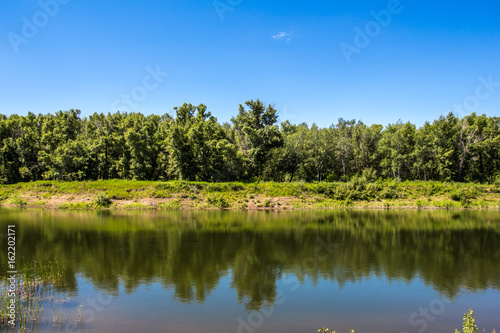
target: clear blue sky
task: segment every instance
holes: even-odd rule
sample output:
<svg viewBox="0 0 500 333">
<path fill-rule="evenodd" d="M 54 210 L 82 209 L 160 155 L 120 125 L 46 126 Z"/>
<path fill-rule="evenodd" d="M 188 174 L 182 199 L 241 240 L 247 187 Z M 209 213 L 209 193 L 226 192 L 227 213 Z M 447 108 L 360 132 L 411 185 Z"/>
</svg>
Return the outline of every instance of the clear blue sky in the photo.
<svg viewBox="0 0 500 333">
<path fill-rule="evenodd" d="M 228 121 L 237 113 L 239 103 L 258 98 L 278 108 L 282 120 L 289 119 L 294 123 L 305 122 L 328 126 L 341 117 L 386 125 L 401 120 L 421 124 L 426 120 L 433 120 L 467 100 L 472 105 L 460 112 L 461 117 L 472 110 L 489 115 L 500 115 L 500 84 L 484 87 L 477 77 L 500 82 L 500 3 L 492 0 L 471 2 L 416 0 L 401 0 L 398 8 L 386 1 L 307 1 L 219 0 L 215 8 L 213 0 L 153 1 L 149 0 L 137 1 L 58 0 L 59 8 L 52 6 L 55 0 L 37 1 L 4 1 L 0 1 L 0 114 L 49 113 L 74 108 L 81 109 L 82 113 L 126 111 L 121 95 L 135 93 L 133 112 L 164 114 L 185 102 L 196 104 L 204 103 L 221 122 Z M 359 48 L 347 62 L 340 45 L 355 46 L 356 29 L 372 27 L 369 46 Z M 391 21 L 378 29 L 371 13 L 392 8 Z M 168 72 L 158 85 L 148 74 L 159 66 L 161 72 Z M 477 85 L 483 86 L 477 99 Z M 145 77 L 149 91 L 143 89 Z"/>
</svg>

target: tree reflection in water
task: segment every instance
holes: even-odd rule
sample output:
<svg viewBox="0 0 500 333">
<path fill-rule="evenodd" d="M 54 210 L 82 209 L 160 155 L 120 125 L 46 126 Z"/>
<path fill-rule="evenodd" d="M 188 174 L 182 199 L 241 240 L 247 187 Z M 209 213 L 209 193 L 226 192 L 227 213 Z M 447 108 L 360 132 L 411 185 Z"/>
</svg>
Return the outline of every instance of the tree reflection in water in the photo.
<svg viewBox="0 0 500 333">
<path fill-rule="evenodd" d="M 231 287 L 236 290 L 238 299 L 249 311 L 273 304 L 277 296 L 277 282 L 286 274 L 292 274 L 299 280 L 310 279 L 316 281 L 326 278 L 341 285 L 374 275 L 396 280 L 410 281 L 417 276 L 444 296 L 454 298 L 462 288 L 477 291 L 491 288 L 500 289 L 500 250 L 497 245 L 500 240 L 500 211 L 346 211 L 267 213 L 199 212 L 152 213 L 142 212 L 75 212 L 16 210 L 2 210 L 0 220 L 3 231 L 8 223 L 18 225 L 17 254 L 18 261 L 36 259 L 44 261 L 56 259 L 64 266 L 67 292 L 78 292 L 77 273 L 88 279 L 98 288 L 117 295 L 121 283 L 129 294 L 143 284 L 157 282 L 175 290 L 175 297 L 182 302 L 203 302 L 224 276 L 231 274 Z M 5 267 L 6 256 L 0 256 L 0 266 Z M 318 257 L 318 246 L 322 252 L 320 259 L 310 260 Z M 2 247 L 7 239 L 1 238 Z"/>
</svg>

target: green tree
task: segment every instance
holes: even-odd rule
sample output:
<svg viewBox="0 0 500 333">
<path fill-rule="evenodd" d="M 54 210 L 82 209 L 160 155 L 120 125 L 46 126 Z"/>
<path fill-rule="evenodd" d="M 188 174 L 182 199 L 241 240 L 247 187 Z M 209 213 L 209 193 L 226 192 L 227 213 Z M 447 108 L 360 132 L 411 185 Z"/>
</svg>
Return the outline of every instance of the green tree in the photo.
<svg viewBox="0 0 500 333">
<path fill-rule="evenodd" d="M 238 135 L 240 148 L 247 157 L 251 163 L 250 172 L 249 176 L 260 176 L 266 163 L 272 155 L 272 150 L 283 146 L 283 138 L 278 126 L 275 125 L 277 121 L 277 110 L 270 105 L 266 108 L 260 100 L 255 101 L 251 100 L 245 103 L 248 109 L 240 105 L 238 115 L 231 120 Z"/>
</svg>

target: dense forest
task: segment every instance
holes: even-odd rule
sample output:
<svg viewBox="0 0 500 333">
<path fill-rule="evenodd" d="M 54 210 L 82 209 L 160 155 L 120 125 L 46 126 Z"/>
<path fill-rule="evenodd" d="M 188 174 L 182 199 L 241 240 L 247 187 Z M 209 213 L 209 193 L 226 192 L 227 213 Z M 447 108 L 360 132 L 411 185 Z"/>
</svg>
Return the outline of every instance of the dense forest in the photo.
<svg viewBox="0 0 500 333">
<path fill-rule="evenodd" d="M 0 115 L 0 182 L 4 184 L 37 180 L 88 180 L 109 179 L 227 181 L 292 181 L 296 180 L 315 181 L 346 181 L 355 175 L 403 180 L 426 180 L 492 182 L 500 175 L 500 118 L 473 114 L 460 118 L 451 113 L 419 128 L 413 124 L 400 122 L 386 126 L 378 125 L 368 126 L 360 121 L 339 119 L 338 123 L 326 128 L 303 123 L 298 125 L 285 121 L 278 125 L 278 112 L 272 105 L 266 106 L 259 100 L 251 100 L 239 106 L 239 113 L 228 123 L 220 124 L 204 105 L 194 106 L 187 103 L 175 109 L 175 117 L 168 114 L 146 116 L 140 113 L 115 113 L 106 115 L 97 113 L 83 118 L 79 110 L 60 111 L 52 115 Z"/>
</svg>

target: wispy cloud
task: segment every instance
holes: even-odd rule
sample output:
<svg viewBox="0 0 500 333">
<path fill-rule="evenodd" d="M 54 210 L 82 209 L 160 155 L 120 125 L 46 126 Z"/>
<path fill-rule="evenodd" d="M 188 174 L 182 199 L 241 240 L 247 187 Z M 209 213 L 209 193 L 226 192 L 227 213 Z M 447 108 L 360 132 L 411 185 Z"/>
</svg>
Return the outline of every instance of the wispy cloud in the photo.
<svg viewBox="0 0 500 333">
<path fill-rule="evenodd" d="M 276 34 L 271 36 L 273 39 L 278 40 L 285 40 L 287 43 L 291 41 L 292 39 L 292 32 L 289 33 L 285 32 L 279 32 Z"/>
</svg>

